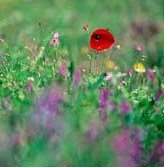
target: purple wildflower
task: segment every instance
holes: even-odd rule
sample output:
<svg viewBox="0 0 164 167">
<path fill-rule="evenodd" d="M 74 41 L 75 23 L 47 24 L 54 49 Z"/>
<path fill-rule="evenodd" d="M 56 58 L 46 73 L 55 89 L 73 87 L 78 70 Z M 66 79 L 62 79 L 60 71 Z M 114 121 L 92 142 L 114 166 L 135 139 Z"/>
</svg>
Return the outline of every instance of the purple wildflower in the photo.
<svg viewBox="0 0 164 167">
<path fill-rule="evenodd" d="M 147 74 L 148 79 L 152 80 L 153 81 L 155 76 L 154 71 L 152 69 L 148 69 Z"/>
<path fill-rule="evenodd" d="M 35 109 L 34 126 L 36 129 L 37 133 L 40 133 L 40 128 L 41 128 L 45 129 L 45 133 L 52 135 L 53 133 L 57 133 L 59 136 L 62 132 L 63 134 L 63 127 L 62 110 L 62 106 L 64 102 L 65 97 L 65 93 L 61 86 L 56 85 L 55 87 L 52 87 L 47 90 L 44 94 L 41 94 L 37 102 Z"/>
<path fill-rule="evenodd" d="M 164 163 L 164 141 L 160 141 L 156 143 L 153 148 L 151 154 L 149 161 L 150 164 L 156 164 L 157 165 L 158 163 L 159 167 L 161 164 L 161 167 Z"/>
<path fill-rule="evenodd" d="M 126 102 L 122 102 L 121 107 L 120 109 L 122 114 L 125 114 L 130 112 L 131 111 L 131 107 L 130 103 Z"/>
<path fill-rule="evenodd" d="M 100 110 L 106 110 L 108 108 L 109 102 L 109 96 L 111 95 L 111 91 L 109 89 L 105 88 L 101 88 L 100 93 L 100 101 L 99 106 L 100 104 Z"/>
<path fill-rule="evenodd" d="M 101 88 L 100 92 L 99 103 L 99 113 L 101 121 L 106 122 L 107 122 L 107 120 L 108 116 L 106 111 L 107 109 L 112 110 L 115 108 L 115 104 L 109 101 L 109 96 L 111 95 L 111 91 L 109 89 L 105 88 Z"/>
<path fill-rule="evenodd" d="M 61 66 L 59 68 L 59 72 L 62 76 L 67 77 L 68 77 L 68 73 L 66 63 L 62 62 Z"/>
<path fill-rule="evenodd" d="M 61 94 L 60 90 L 58 90 L 52 89 L 54 90 L 49 90 L 44 97 L 44 94 L 39 101 L 38 105 L 37 106 L 38 108 L 36 109 L 40 112 L 47 113 L 51 115 L 52 116 L 59 114 L 59 106 L 61 103 L 63 99 L 62 96 L 62 92 Z"/>
<path fill-rule="evenodd" d="M 113 149 L 117 154 L 117 161 L 116 166 L 119 167 L 125 167 L 129 166 L 133 167 L 134 165 L 133 159 L 132 159 L 130 155 L 132 151 L 132 142 L 130 138 L 130 132 L 127 130 L 122 130 L 113 140 L 112 145 Z"/>
<path fill-rule="evenodd" d="M 55 117 L 61 115 L 61 107 L 64 101 L 64 93 L 62 88 L 58 86 L 55 87 L 53 87 L 48 90 L 47 91 L 44 95 L 43 93 L 38 100 L 36 107 L 36 113 L 35 122 L 37 125 L 41 125 L 49 129 L 52 129 L 54 126 L 54 121 L 53 121 Z"/>
<path fill-rule="evenodd" d="M 73 79 L 74 85 L 79 85 L 81 83 L 82 79 L 82 73 L 81 68 L 77 68 L 75 72 L 74 71 Z"/>
<path fill-rule="evenodd" d="M 128 69 L 126 72 L 127 75 L 131 76 L 133 72 L 133 70 L 132 69 Z"/>
<path fill-rule="evenodd" d="M 86 134 L 86 137 L 88 141 L 93 141 L 96 137 L 100 129 L 100 128 L 97 124 L 93 124 L 93 123 L 89 125 L 89 128 Z"/>
<path fill-rule="evenodd" d="M 109 89 L 105 88 L 101 88 L 100 92 L 99 103 L 100 112 L 103 111 L 107 110 L 108 108 L 110 110 L 114 110 L 116 106 L 116 104 L 110 101 L 109 100 L 109 96 L 111 95 L 111 91 Z"/>
<path fill-rule="evenodd" d="M 130 146 L 131 146 L 130 136 L 130 132 L 127 130 L 122 130 L 115 139 L 114 139 L 112 144 L 114 149 L 117 153 L 124 153 L 122 154 L 126 153 L 129 153 L 131 148 Z"/>
<path fill-rule="evenodd" d="M 25 139 L 25 136 L 24 136 L 21 134 L 17 132 L 13 134 L 11 138 L 11 142 L 12 144 L 18 146 L 16 145 L 20 145 Z"/>
<path fill-rule="evenodd" d="M 113 139 L 112 144 L 113 149 L 117 154 L 117 166 L 120 167 L 128 167 L 126 166 L 134 167 L 140 164 L 141 158 L 141 145 L 140 138 L 135 134 L 133 135 L 133 132 L 128 130 L 123 130 Z M 132 139 L 132 135 L 133 137 Z M 135 135 L 135 139 L 134 137 Z M 136 158 L 137 156 L 137 160 Z"/>
<path fill-rule="evenodd" d="M 144 132 L 138 129 L 133 129 L 131 132 L 131 139 L 133 142 L 133 147 L 132 151 L 131 156 L 137 165 L 138 164 L 140 166 L 141 166 L 142 160 L 142 153 L 143 149 L 142 145 L 141 140 L 142 139 L 144 134 L 142 133 Z"/>
<path fill-rule="evenodd" d="M 136 48 L 136 50 L 140 52 L 141 51 L 143 50 L 143 46 L 141 45 L 137 45 Z"/>
<path fill-rule="evenodd" d="M 155 98 L 155 102 L 157 102 L 160 98 L 164 98 L 164 91 L 160 89 L 156 94 Z"/>
</svg>

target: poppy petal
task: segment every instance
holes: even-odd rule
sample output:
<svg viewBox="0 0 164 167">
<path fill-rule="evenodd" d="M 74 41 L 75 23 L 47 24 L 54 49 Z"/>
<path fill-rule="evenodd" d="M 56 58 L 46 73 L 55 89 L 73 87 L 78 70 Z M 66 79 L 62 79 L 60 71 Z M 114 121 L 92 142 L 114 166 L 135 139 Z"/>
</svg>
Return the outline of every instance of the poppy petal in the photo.
<svg viewBox="0 0 164 167">
<path fill-rule="evenodd" d="M 96 29 L 92 34 L 90 37 L 90 46 L 93 50 L 98 51 L 103 51 L 110 48 L 114 43 L 115 42 L 114 37 L 108 30 L 109 29 L 105 29 L 101 28 L 103 29 Z"/>
</svg>

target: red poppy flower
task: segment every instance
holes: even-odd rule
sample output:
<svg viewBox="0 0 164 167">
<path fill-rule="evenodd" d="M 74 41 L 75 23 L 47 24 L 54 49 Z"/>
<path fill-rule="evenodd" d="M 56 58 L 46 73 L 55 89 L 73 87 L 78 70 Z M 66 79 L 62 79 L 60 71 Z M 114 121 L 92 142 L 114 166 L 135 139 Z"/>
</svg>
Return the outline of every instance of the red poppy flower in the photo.
<svg viewBox="0 0 164 167">
<path fill-rule="evenodd" d="M 115 42 L 114 37 L 108 30 L 109 29 L 96 29 L 92 34 L 90 37 L 90 46 L 93 50 L 98 51 L 103 51 L 110 48 L 114 43 Z"/>
</svg>

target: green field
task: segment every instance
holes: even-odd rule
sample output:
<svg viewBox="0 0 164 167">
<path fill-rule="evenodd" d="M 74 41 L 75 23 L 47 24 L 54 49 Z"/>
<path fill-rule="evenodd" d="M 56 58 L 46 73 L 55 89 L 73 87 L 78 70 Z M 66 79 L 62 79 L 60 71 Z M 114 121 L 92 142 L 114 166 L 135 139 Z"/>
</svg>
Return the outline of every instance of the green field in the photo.
<svg viewBox="0 0 164 167">
<path fill-rule="evenodd" d="M 163 0 L 89 0 L 16 0 L 0 0 L 0 167 L 124 167 L 162 167 L 164 163 L 164 77 L 164 21 Z M 104 51 L 98 52 L 94 51 L 89 44 L 93 31 L 99 28 L 108 29 L 113 35 L 115 39 L 113 46 Z M 57 39 L 53 36 L 57 31 L 60 35 Z M 88 25 L 88 31 L 84 31 L 83 26 Z M 51 44 L 52 40 L 57 40 L 57 44 Z"/>
</svg>

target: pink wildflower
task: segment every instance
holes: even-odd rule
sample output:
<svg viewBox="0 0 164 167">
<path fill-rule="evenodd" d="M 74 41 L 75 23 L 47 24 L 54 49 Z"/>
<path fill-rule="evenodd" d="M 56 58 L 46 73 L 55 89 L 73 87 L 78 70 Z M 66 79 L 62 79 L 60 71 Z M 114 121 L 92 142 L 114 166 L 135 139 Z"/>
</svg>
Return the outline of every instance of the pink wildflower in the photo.
<svg viewBox="0 0 164 167">
<path fill-rule="evenodd" d="M 112 102 L 109 102 L 108 105 L 108 109 L 111 111 L 115 109 L 116 108 L 116 104 Z"/>
<path fill-rule="evenodd" d="M 88 141 L 93 141 L 96 137 L 97 136 L 99 131 L 100 131 L 100 126 L 96 124 L 93 124 L 93 123 L 89 125 L 89 128 L 86 134 L 86 137 Z"/>
<path fill-rule="evenodd" d="M 60 33 L 56 32 L 54 34 L 54 39 L 59 39 L 59 34 Z"/>
<path fill-rule="evenodd" d="M 66 63 L 62 62 L 61 66 L 59 68 L 59 72 L 62 76 L 67 77 L 68 75 L 68 73 Z"/>
<path fill-rule="evenodd" d="M 53 46 L 59 45 L 58 44 L 58 39 L 52 39 L 50 44 Z"/>
<path fill-rule="evenodd" d="M 153 80 L 154 80 L 155 75 L 153 70 L 152 69 L 148 69 L 147 74 L 148 79 Z"/>
<path fill-rule="evenodd" d="M 89 29 L 89 25 L 84 25 L 82 29 L 85 31 L 88 31 Z"/>
<path fill-rule="evenodd" d="M 81 84 L 80 83 L 82 80 L 82 75 L 81 68 L 77 68 L 77 69 L 74 74 L 73 79 L 75 85 Z"/>
<path fill-rule="evenodd" d="M 121 113 L 124 114 L 129 113 L 131 111 L 131 107 L 130 103 L 126 102 L 122 102 L 121 107 Z"/>
<path fill-rule="evenodd" d="M 59 35 L 59 33 L 57 32 L 55 32 L 53 38 L 50 43 L 50 44 L 54 46 L 58 45 Z"/>
<path fill-rule="evenodd" d="M 141 51 L 143 50 L 143 46 L 141 45 L 137 45 L 136 50 L 140 52 Z"/>
</svg>

